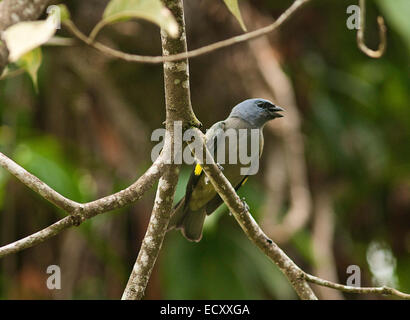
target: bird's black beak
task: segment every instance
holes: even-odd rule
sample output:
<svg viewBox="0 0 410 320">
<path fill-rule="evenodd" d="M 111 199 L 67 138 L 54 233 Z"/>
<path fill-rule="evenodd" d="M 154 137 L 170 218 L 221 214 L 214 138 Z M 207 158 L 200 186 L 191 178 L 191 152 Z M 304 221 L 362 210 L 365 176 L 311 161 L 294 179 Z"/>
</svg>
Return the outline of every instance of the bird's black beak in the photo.
<svg viewBox="0 0 410 320">
<path fill-rule="evenodd" d="M 277 112 L 282 112 L 286 111 L 282 108 L 278 106 L 274 105 L 273 105 L 268 108 L 269 112 L 274 118 L 283 117 L 283 115 Z"/>
</svg>

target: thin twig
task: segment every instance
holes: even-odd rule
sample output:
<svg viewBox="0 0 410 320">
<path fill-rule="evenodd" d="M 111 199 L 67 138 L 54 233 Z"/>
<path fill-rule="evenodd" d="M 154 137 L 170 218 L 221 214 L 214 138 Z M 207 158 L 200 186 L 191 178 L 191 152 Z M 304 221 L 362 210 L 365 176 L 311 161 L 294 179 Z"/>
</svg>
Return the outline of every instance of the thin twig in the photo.
<svg viewBox="0 0 410 320">
<path fill-rule="evenodd" d="M 296 0 L 287 10 L 283 12 L 275 22 L 265 27 L 246 33 L 199 48 L 191 51 L 167 56 L 146 56 L 129 54 L 110 48 L 99 42 L 94 41 L 84 34 L 75 26 L 73 22 L 68 20 L 63 23 L 78 39 L 107 55 L 130 62 L 135 62 L 155 64 L 166 62 L 176 61 L 194 57 L 209 53 L 219 49 L 227 47 L 254 39 L 262 36 L 275 30 L 289 18 L 304 4 L 311 0 Z"/>
<path fill-rule="evenodd" d="M 372 294 L 370 293 L 378 294 L 391 295 L 399 297 L 403 299 L 410 299 L 410 294 L 404 293 L 396 289 L 389 287 L 385 286 L 381 287 L 356 287 L 344 285 L 325 280 L 309 274 L 305 273 L 303 278 L 312 283 L 323 286 L 331 288 L 345 292 L 351 293 Z"/>
<path fill-rule="evenodd" d="M 365 0 L 360 0 L 359 5 L 360 3 L 360 27 L 357 33 L 357 42 L 359 49 L 367 55 L 372 58 L 380 58 L 384 53 L 386 49 L 386 28 L 383 17 L 379 16 L 377 20 L 379 31 L 380 42 L 377 50 L 373 50 L 367 47 L 364 41 L 365 24 L 366 24 L 365 20 L 366 12 L 365 4 Z"/>
<path fill-rule="evenodd" d="M 250 213 L 247 205 L 240 199 L 235 190 L 227 179 L 213 160 L 205 143 L 205 137 L 199 129 L 193 129 L 197 138 L 202 139 L 203 143 L 203 147 L 206 153 L 206 159 L 209 159 L 208 163 L 202 165 L 204 171 L 217 192 L 223 200 L 249 239 L 265 253 L 279 268 L 289 280 L 299 297 L 306 300 L 316 300 L 317 298 L 313 291 L 303 277 L 304 272 L 270 239 L 267 236 L 259 226 Z M 195 153 L 195 149 L 191 148 L 192 152 Z"/>
<path fill-rule="evenodd" d="M 68 216 L 55 223 L 39 231 L 17 241 L 11 243 L 7 245 L 0 247 L 0 258 L 23 250 L 25 249 L 41 243 L 48 239 L 49 239 L 58 234 L 62 231 L 68 228 L 73 226 L 75 224 L 75 220 L 74 216 Z"/>
<path fill-rule="evenodd" d="M 302 270 L 270 239 L 265 234 L 253 218 L 247 206 L 239 197 L 230 183 L 213 160 L 205 143 L 202 144 L 206 154 L 206 158 L 208 162 L 202 164 L 203 169 L 208 178 L 235 218 L 249 239 L 256 245 L 276 264 L 289 280 L 295 290 L 301 299 L 317 300 L 316 296 L 306 281 L 319 285 L 324 286 L 346 292 L 357 293 L 372 293 L 393 295 L 405 299 L 410 299 L 410 294 L 403 293 L 396 289 L 388 287 L 355 287 L 338 284 L 316 277 L 307 273 Z M 199 129 L 193 129 L 197 138 L 201 139 L 205 142 L 205 137 Z M 194 153 L 195 149 L 190 149 Z"/>
</svg>

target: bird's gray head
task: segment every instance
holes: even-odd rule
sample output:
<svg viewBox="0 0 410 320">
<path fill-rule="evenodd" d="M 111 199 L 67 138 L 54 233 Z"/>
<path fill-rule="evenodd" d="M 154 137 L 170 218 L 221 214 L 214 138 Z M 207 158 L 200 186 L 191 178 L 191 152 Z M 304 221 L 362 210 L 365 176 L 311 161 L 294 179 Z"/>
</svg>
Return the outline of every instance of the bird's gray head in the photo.
<svg viewBox="0 0 410 320">
<path fill-rule="evenodd" d="M 258 127 L 262 127 L 267 121 L 280 117 L 284 116 L 277 112 L 284 111 L 282 108 L 275 105 L 271 102 L 267 100 L 258 98 L 256 99 L 249 99 L 242 102 L 236 105 L 232 110 L 229 117 L 239 118 L 248 122 L 253 126 Z"/>
</svg>

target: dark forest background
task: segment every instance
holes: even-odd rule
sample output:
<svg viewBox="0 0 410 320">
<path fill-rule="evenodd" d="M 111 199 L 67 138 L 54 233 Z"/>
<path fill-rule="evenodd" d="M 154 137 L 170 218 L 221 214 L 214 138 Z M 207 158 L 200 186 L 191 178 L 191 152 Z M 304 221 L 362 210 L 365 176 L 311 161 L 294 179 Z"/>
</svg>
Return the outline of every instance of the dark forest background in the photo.
<svg viewBox="0 0 410 320">
<path fill-rule="evenodd" d="M 366 43 L 373 49 L 378 45 L 377 15 L 383 15 L 388 29 L 387 51 L 381 59 L 370 59 L 357 48 L 356 31 L 346 28 L 346 7 L 358 1 L 348 0 L 336 1 L 314 0 L 300 10 L 276 32 L 261 41 L 241 44 L 190 60 L 192 102 L 195 113 L 206 128 L 227 116 L 234 105 L 247 98 L 258 97 L 276 100 L 264 75 L 272 56 L 278 61 L 295 97 L 300 124 L 295 130 L 303 143 L 305 153 L 298 156 L 306 166 L 307 186 L 312 206 L 304 225 L 288 236 L 282 237 L 278 227 L 293 204 L 289 191 L 295 182 L 288 178 L 293 161 L 282 157 L 293 140 L 287 137 L 286 116 L 265 129 L 265 148 L 260 171 L 240 192 L 267 233 L 306 271 L 346 284 L 348 265 L 358 265 L 361 270 L 361 285 L 366 286 L 386 284 L 410 293 L 410 103 L 409 59 L 410 47 L 410 1 L 367 1 Z M 76 201 L 86 202 L 119 190 L 131 184 L 150 165 L 151 131 L 162 126 L 165 116 L 162 66 L 128 63 L 110 58 L 79 43 L 71 47 L 44 47 L 37 94 L 27 74 L 0 81 L 0 150 L 62 194 Z M 142 200 L 129 207 L 100 215 L 42 244 L 0 260 L 0 299 L 118 299 L 124 289 L 147 225 L 155 192 L 154 188 Z M 283 275 L 246 237 L 223 206 L 207 220 L 201 243 L 189 243 L 177 232 L 169 233 L 147 289 L 146 299 L 294 299 L 296 295 Z M 0 169 L 0 244 L 6 244 L 43 228 L 65 215 L 4 171 Z M 221 0 L 186 0 L 185 5 L 188 47 L 192 49 L 242 33 L 240 26 Z M 159 27 L 144 21 L 132 21 L 109 26 L 102 31 L 99 40 L 122 51 L 150 55 L 161 54 Z M 244 22 L 250 30 L 268 24 L 291 4 L 290 0 L 240 1 Z M 100 19 L 107 1 L 101 0 L 65 1 L 78 28 L 88 33 Z M 46 288 L 47 265 L 60 265 L 62 273 L 62 290 L 51 291 Z M 348 295 L 321 288 L 318 295 L 325 298 L 386 299 L 382 296 Z M 181 198 L 191 168 L 184 168 L 176 197 Z M 71 36 L 64 28 L 59 35 Z"/>
</svg>

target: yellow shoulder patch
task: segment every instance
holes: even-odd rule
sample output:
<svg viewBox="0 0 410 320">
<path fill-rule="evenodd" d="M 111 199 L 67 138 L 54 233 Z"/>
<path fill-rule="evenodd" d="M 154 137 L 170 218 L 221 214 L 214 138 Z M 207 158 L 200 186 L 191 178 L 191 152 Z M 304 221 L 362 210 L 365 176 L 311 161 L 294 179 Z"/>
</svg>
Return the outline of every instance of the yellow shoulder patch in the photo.
<svg viewBox="0 0 410 320">
<path fill-rule="evenodd" d="M 200 164 L 196 164 L 194 172 L 195 176 L 199 176 L 201 173 L 202 172 L 202 168 Z"/>
</svg>

